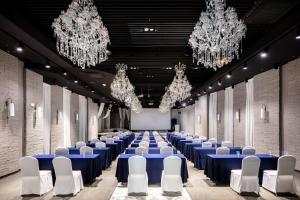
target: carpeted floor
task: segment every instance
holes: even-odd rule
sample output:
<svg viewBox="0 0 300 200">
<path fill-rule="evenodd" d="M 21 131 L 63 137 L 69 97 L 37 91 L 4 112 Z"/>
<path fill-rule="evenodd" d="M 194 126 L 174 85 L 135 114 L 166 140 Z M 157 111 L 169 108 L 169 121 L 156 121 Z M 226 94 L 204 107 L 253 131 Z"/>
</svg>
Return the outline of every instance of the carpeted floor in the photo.
<svg viewBox="0 0 300 200">
<path fill-rule="evenodd" d="M 60 197 L 54 197 L 52 191 L 40 197 L 38 196 L 29 196 L 23 197 L 19 196 L 21 185 L 20 173 L 16 173 L 12 175 L 0 179 L 0 200 L 76 200 L 110 200 L 108 199 L 117 200 L 159 200 L 186 200 L 188 197 L 187 193 L 183 192 L 183 197 L 174 197 L 162 196 L 159 186 L 150 186 L 150 196 L 146 197 L 126 197 L 126 193 L 127 189 L 123 187 L 118 187 L 117 189 L 118 184 L 115 177 L 116 160 L 111 167 L 103 172 L 101 176 L 97 178 L 96 182 L 92 185 L 84 188 L 85 189 L 74 197 L 70 196 Z M 203 172 L 194 168 L 192 163 L 188 162 L 189 178 L 188 182 L 185 186 L 185 191 L 187 191 L 191 200 L 255 200 L 253 199 L 262 200 L 276 200 L 297 199 L 299 198 L 288 196 L 280 196 L 278 197 L 267 191 L 262 189 L 259 197 L 255 196 L 241 196 L 234 192 L 227 186 L 216 186 L 207 179 Z M 297 188 L 300 193 L 300 173 L 296 173 L 296 178 Z"/>
</svg>

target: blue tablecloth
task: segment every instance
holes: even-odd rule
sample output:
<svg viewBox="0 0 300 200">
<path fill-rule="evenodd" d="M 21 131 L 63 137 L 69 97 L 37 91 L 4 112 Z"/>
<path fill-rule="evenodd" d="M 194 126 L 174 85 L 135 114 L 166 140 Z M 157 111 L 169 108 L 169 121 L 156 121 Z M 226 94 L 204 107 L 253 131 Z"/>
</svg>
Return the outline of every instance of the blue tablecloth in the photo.
<svg viewBox="0 0 300 200">
<path fill-rule="evenodd" d="M 133 143 L 139 143 L 143 140 L 134 140 Z M 149 143 L 156 143 L 156 140 L 149 140 Z"/>
<path fill-rule="evenodd" d="M 119 138 L 121 139 L 119 140 L 123 140 L 124 141 L 124 145 L 126 149 L 127 148 L 131 142 L 131 138 L 130 137 L 132 136 L 124 136 Z"/>
<path fill-rule="evenodd" d="M 117 143 L 119 146 L 119 152 L 120 150 L 119 154 L 123 152 L 124 152 L 125 148 L 124 141 L 122 140 L 114 140 L 114 143 Z"/>
<path fill-rule="evenodd" d="M 170 155 L 154 154 L 147 154 L 142 156 L 145 157 L 147 161 L 147 166 L 146 168 L 148 176 L 148 180 L 149 184 L 158 183 L 162 182 L 161 181 L 161 176 L 163 169 L 163 159 Z M 128 158 L 135 155 L 136 154 L 123 154 L 119 156 L 117 165 L 116 174 L 116 175 L 118 182 L 127 182 L 128 176 Z M 188 178 L 188 172 L 187 168 L 186 159 L 183 154 L 174 154 L 182 159 L 181 171 L 181 175 L 183 183 L 186 183 Z"/>
<path fill-rule="evenodd" d="M 230 183 L 230 178 L 231 170 L 236 169 L 241 169 L 242 159 L 247 156 L 250 156 L 248 155 L 239 155 L 239 156 L 234 154 L 226 155 L 213 155 L 209 154 L 211 155 L 207 155 L 207 160 L 204 173 L 215 183 L 228 184 Z M 259 172 L 259 178 L 260 184 L 262 183 L 263 171 L 266 170 L 276 170 L 277 168 L 277 163 L 278 157 L 267 155 L 269 154 L 257 154 L 256 156 L 260 158 L 261 160 Z"/>
<path fill-rule="evenodd" d="M 120 144 L 116 143 L 112 143 L 110 144 L 106 144 L 106 147 L 110 147 L 113 160 L 115 160 L 120 153 L 121 153 L 120 148 Z M 95 148 L 95 143 L 87 143 L 87 146 L 94 148 Z"/>
<path fill-rule="evenodd" d="M 139 136 L 135 139 L 138 140 L 142 140 L 144 136 Z M 149 136 L 149 140 L 155 140 L 154 136 Z"/>
<path fill-rule="evenodd" d="M 184 149 L 186 144 L 188 143 L 192 143 L 194 141 L 190 140 L 181 140 L 179 141 L 178 142 L 178 146 L 177 150 L 178 150 L 182 153 L 184 153 Z"/>
<path fill-rule="evenodd" d="M 216 148 L 210 148 L 194 147 L 194 167 L 201 170 L 204 170 L 206 165 L 207 155 L 210 154 L 216 154 Z M 239 147 L 231 147 L 230 150 L 230 154 L 236 154 L 237 151 L 242 152 L 242 149 Z"/>
<path fill-rule="evenodd" d="M 158 147 L 150 147 L 149 150 L 149 154 L 160 154 L 160 148 Z M 135 154 L 135 151 L 136 147 L 128 147 L 130 148 L 126 148 L 125 153 L 128 154 Z M 176 154 L 176 150 L 177 149 L 173 148 L 174 152 L 173 150 L 174 154 Z"/>
<path fill-rule="evenodd" d="M 194 156 L 193 153 L 193 148 L 196 147 L 201 147 L 202 145 L 198 143 L 199 144 L 193 143 L 187 143 L 186 145 L 185 143 L 184 153 L 183 153 L 186 157 L 187 159 L 192 161 Z"/>
<path fill-rule="evenodd" d="M 102 169 L 100 155 L 96 154 L 90 155 L 84 155 L 86 156 L 75 154 L 69 154 L 71 155 L 63 156 L 69 158 L 70 158 L 72 163 L 72 169 L 75 170 L 79 170 L 81 171 L 84 184 L 91 184 L 95 179 L 97 177 L 102 174 Z M 42 170 L 51 170 L 52 172 L 52 176 L 55 181 L 55 175 L 53 166 L 52 161 L 57 156 L 53 155 L 35 155 L 34 157 L 38 159 L 39 165 L 39 169 Z"/>
<path fill-rule="evenodd" d="M 157 147 L 157 143 L 149 143 L 149 147 Z M 131 147 L 139 147 L 139 143 L 133 143 L 132 142 Z"/>
<path fill-rule="evenodd" d="M 93 148 L 93 154 L 99 154 L 101 159 L 102 167 L 102 169 L 106 169 L 106 168 L 110 167 L 110 166 L 112 162 L 112 155 L 109 147 L 105 147 L 107 148 Z M 80 150 L 77 148 L 72 147 L 67 149 L 69 149 L 69 154 L 80 154 Z"/>
</svg>

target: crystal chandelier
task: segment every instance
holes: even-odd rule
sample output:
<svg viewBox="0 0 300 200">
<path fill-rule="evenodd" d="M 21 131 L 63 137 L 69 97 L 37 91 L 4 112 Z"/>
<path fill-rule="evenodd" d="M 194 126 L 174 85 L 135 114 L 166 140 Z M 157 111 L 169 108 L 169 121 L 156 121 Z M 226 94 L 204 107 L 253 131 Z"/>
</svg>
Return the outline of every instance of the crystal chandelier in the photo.
<svg viewBox="0 0 300 200">
<path fill-rule="evenodd" d="M 236 12 L 234 8 L 230 7 L 226 9 L 225 0 L 206 0 L 207 12 L 202 12 L 198 22 L 197 22 L 191 35 L 190 34 L 189 44 L 193 50 L 193 62 L 196 58 L 198 66 L 200 62 L 207 68 L 212 68 L 215 70 L 222 67 L 222 66 L 231 62 L 235 57 L 239 59 L 239 44 L 245 36 L 246 31 L 246 27 L 242 20 L 239 20 Z"/>
<path fill-rule="evenodd" d="M 166 88 L 166 91 L 164 95 L 160 104 L 159 109 L 161 112 L 165 112 L 169 110 L 172 106 L 174 106 L 176 101 L 181 101 L 187 98 L 191 95 L 191 91 L 192 87 L 187 79 L 186 75 L 184 73 L 186 67 L 183 63 L 182 65 L 179 61 L 179 65 L 175 65 L 175 68 L 176 74 L 172 82 L 169 87 Z"/>
<path fill-rule="evenodd" d="M 131 108 L 134 112 L 139 113 L 142 111 L 142 107 L 138 98 L 134 92 L 134 88 L 130 82 L 126 74 L 127 66 L 126 64 L 120 64 L 120 63 L 116 65 L 117 72 L 115 77 L 110 86 L 111 90 L 111 93 L 113 97 L 125 103 L 125 105 Z"/>
<path fill-rule="evenodd" d="M 109 51 L 107 50 L 107 46 L 110 42 L 108 32 L 102 21 L 100 16 L 98 14 L 97 9 L 94 5 L 92 0 L 73 0 L 66 11 L 62 11 L 60 16 L 53 21 L 52 28 L 54 29 L 54 33 L 57 38 L 56 47 L 58 52 L 69 59 L 75 64 L 79 66 L 83 69 L 87 67 L 93 66 L 107 60 Z"/>
</svg>

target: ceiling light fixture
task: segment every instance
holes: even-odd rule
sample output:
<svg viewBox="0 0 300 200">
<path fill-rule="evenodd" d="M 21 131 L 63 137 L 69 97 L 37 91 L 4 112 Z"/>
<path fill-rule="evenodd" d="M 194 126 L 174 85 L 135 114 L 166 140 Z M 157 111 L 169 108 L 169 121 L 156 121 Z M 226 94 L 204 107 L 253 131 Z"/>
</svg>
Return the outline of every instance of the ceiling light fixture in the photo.
<svg viewBox="0 0 300 200">
<path fill-rule="evenodd" d="M 232 77 L 232 73 L 230 71 L 226 76 L 227 79 L 230 79 Z"/>
<path fill-rule="evenodd" d="M 104 83 L 101 85 L 104 87 L 106 87 L 106 84 Z"/>
<path fill-rule="evenodd" d="M 222 83 L 219 79 L 218 84 L 220 87 L 222 84 Z"/>
<path fill-rule="evenodd" d="M 66 76 L 68 75 L 67 72 L 64 72 L 63 75 Z"/>
<path fill-rule="evenodd" d="M 75 82 L 77 85 L 78 81 L 79 80 L 74 80 L 74 84 Z"/>
<path fill-rule="evenodd" d="M 247 70 L 248 68 L 247 64 L 246 62 L 243 66 L 243 70 Z"/>
<path fill-rule="evenodd" d="M 207 88 L 211 90 L 212 89 L 213 89 L 212 85 L 211 85 Z"/>
<path fill-rule="evenodd" d="M 50 63 L 49 62 L 48 60 L 45 65 L 45 68 L 50 69 L 51 67 Z"/>
<path fill-rule="evenodd" d="M 296 40 L 300 40 L 300 26 L 299 26 L 296 31 L 296 38 L 295 36 Z"/>
<path fill-rule="evenodd" d="M 19 53 L 22 53 L 24 49 L 24 45 L 19 43 L 16 47 L 16 51 Z"/>
<path fill-rule="evenodd" d="M 264 49 L 264 50 L 259 53 L 261 54 L 259 54 L 261 58 L 265 58 L 268 57 L 268 49 Z"/>
</svg>

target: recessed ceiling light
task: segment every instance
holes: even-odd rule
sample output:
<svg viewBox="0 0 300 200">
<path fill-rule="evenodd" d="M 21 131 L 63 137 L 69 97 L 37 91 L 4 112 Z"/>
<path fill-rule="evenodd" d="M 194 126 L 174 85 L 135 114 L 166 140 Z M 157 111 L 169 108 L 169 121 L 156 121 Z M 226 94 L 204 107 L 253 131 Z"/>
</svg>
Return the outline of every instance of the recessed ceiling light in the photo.
<svg viewBox="0 0 300 200">
<path fill-rule="evenodd" d="M 106 87 L 106 84 L 104 83 L 101 85 L 104 87 Z"/>
<path fill-rule="evenodd" d="M 300 27 L 299 25 L 296 31 L 296 40 L 300 40 Z"/>
<path fill-rule="evenodd" d="M 144 27 L 144 31 L 147 32 L 149 31 L 149 28 L 148 27 Z"/>
<path fill-rule="evenodd" d="M 16 51 L 19 53 L 23 52 L 24 48 L 24 46 L 20 44 L 19 43 L 16 47 Z"/>
<path fill-rule="evenodd" d="M 226 76 L 226 78 L 230 79 L 232 77 L 232 73 L 230 71 Z"/>
<path fill-rule="evenodd" d="M 186 102 L 184 102 L 181 104 L 183 108 L 184 107 L 186 106 Z"/>
<path fill-rule="evenodd" d="M 208 89 L 212 89 L 213 88 L 211 84 L 208 88 Z"/>
<path fill-rule="evenodd" d="M 247 70 L 248 68 L 249 67 L 245 66 L 244 65 L 243 70 Z"/>
<path fill-rule="evenodd" d="M 220 81 L 218 81 L 218 85 L 221 86 L 222 84 L 222 82 Z"/>
<path fill-rule="evenodd" d="M 94 93 L 96 91 L 93 90 L 90 92 Z"/>
<path fill-rule="evenodd" d="M 149 103 L 147 104 L 151 106 L 155 104 L 153 102 L 149 102 Z"/>
<path fill-rule="evenodd" d="M 79 80 L 74 80 L 74 84 L 75 82 L 77 85 L 78 81 Z"/>
<path fill-rule="evenodd" d="M 50 63 L 48 62 L 50 61 L 47 61 L 45 67 L 45 68 L 50 69 L 51 67 Z"/>
<path fill-rule="evenodd" d="M 297 38 L 295 39 L 300 40 L 300 34 L 295 37 Z"/>
<path fill-rule="evenodd" d="M 198 92 L 197 96 L 201 96 L 200 92 L 199 94 Z"/>
<path fill-rule="evenodd" d="M 148 29 L 152 32 L 154 31 L 154 28 L 152 28 Z"/>
<path fill-rule="evenodd" d="M 67 76 L 67 72 L 64 72 L 63 75 L 66 76 Z"/>
<path fill-rule="evenodd" d="M 261 58 L 265 58 L 268 57 L 268 53 L 267 49 L 264 49 L 261 53 L 260 51 L 260 56 Z"/>
</svg>

